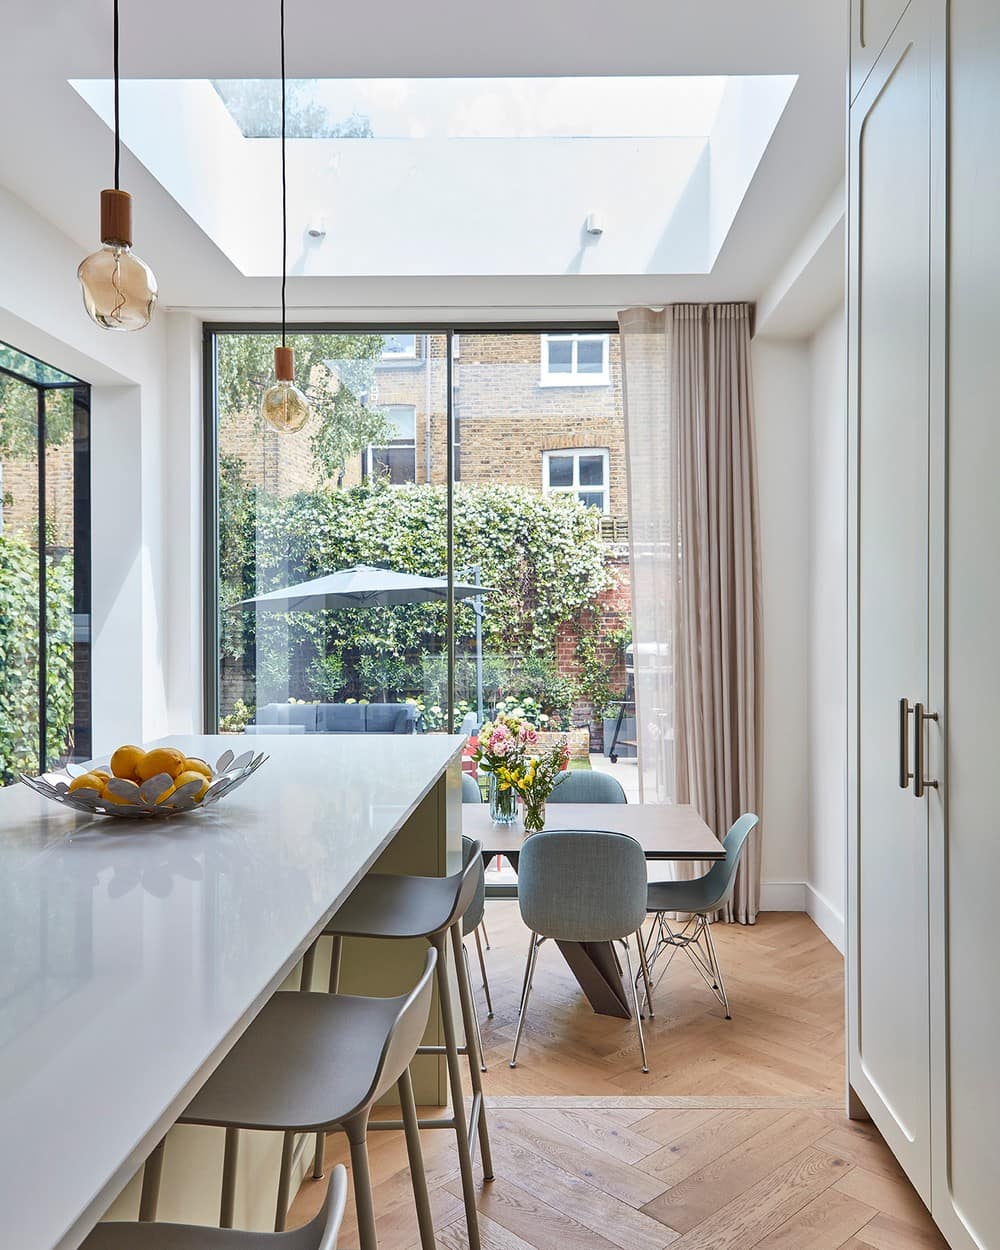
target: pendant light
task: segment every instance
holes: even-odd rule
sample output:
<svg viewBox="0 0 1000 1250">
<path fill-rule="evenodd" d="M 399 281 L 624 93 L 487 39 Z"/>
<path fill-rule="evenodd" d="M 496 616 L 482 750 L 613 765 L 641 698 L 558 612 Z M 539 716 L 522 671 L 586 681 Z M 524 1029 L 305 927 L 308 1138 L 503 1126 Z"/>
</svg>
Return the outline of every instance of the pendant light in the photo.
<svg viewBox="0 0 1000 1250">
<path fill-rule="evenodd" d="M 120 331 L 139 330 L 149 324 L 157 297 L 157 281 L 147 265 L 131 251 L 132 239 L 131 218 L 132 196 L 119 187 L 120 150 L 119 95 L 119 0 L 114 0 L 113 38 L 114 110 L 114 188 L 101 191 L 101 250 L 87 257 L 77 269 L 87 313 L 102 328 Z"/>
<path fill-rule="evenodd" d="M 310 414 L 310 409 L 305 396 L 294 384 L 294 352 L 286 343 L 287 224 L 286 141 L 285 14 L 285 0 L 280 0 L 281 114 L 282 251 L 281 310 L 281 345 L 275 348 L 274 357 L 276 381 L 265 390 L 261 402 L 261 416 L 275 429 L 281 432 L 295 432 L 304 425 Z"/>
</svg>

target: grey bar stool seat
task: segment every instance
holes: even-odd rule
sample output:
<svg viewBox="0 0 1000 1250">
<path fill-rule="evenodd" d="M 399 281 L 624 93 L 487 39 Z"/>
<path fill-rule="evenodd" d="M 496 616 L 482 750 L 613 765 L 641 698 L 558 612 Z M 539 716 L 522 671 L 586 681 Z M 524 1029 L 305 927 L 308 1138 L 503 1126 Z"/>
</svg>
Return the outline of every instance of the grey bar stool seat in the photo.
<svg viewBox="0 0 1000 1250">
<path fill-rule="evenodd" d="M 669 951 L 657 980 L 658 985 L 678 950 L 683 950 L 724 1009 L 726 1019 L 732 1019 L 728 997 L 711 930 L 709 915 L 723 907 L 732 896 L 736 874 L 747 838 L 758 823 L 758 816 L 747 812 L 733 824 L 723 841 L 726 857 L 714 864 L 706 875 L 690 880 L 649 882 L 647 894 L 647 909 L 655 918 L 645 945 L 650 968 L 654 968 L 665 953 Z M 689 918 L 672 926 L 667 917 L 667 912 L 686 914 Z"/>
<path fill-rule="evenodd" d="M 463 867 L 459 872 L 443 878 L 369 873 L 358 885 L 323 931 L 334 940 L 329 987 L 334 993 L 338 986 L 343 938 L 426 939 L 437 953 L 437 986 L 445 1045 L 421 1045 L 418 1054 L 442 1055 L 446 1058 L 452 1107 L 448 1116 L 420 1120 L 420 1129 L 453 1129 L 456 1135 L 470 1250 L 481 1250 L 471 1144 L 478 1138 L 485 1181 L 493 1180 L 493 1168 L 482 1083 L 477 1021 L 462 936 L 463 919 L 484 889 L 481 843 L 463 838 Z M 449 939 L 455 968 L 465 1044 L 458 1046 L 446 955 Z M 467 1057 L 473 1094 L 471 1112 L 466 1120 L 460 1057 Z M 400 1127 L 397 1121 L 376 1121 L 369 1126 L 374 1132 Z M 314 1175 L 322 1174 L 322 1138 L 318 1139 Z"/>
<path fill-rule="evenodd" d="M 231 1228 L 234 1210 L 236 1162 L 239 1130 L 274 1130 L 284 1132 L 275 1226 L 281 1232 L 289 1204 L 292 1160 L 296 1133 L 344 1130 L 349 1140 L 361 1250 L 378 1250 L 367 1148 L 370 1112 L 375 1102 L 395 1084 L 399 1093 L 413 1189 L 423 1250 L 434 1250 L 435 1243 L 409 1065 L 425 1030 L 432 999 L 432 978 L 439 954 L 431 949 L 417 985 L 409 994 L 386 999 L 296 992 L 276 992 L 199 1091 L 177 1122 L 226 1128 L 220 1224 Z M 145 1167 L 139 1219 L 154 1219 L 163 1147 L 162 1142 Z"/>
<path fill-rule="evenodd" d="M 306 1225 L 292 1231 L 277 1233 L 263 1233 L 168 1223 L 142 1223 L 115 1221 L 98 1224 L 84 1242 L 80 1250 L 336 1250 L 346 1202 L 347 1182 L 346 1170 L 339 1164 L 333 1171 L 324 1204 L 316 1217 Z"/>
</svg>

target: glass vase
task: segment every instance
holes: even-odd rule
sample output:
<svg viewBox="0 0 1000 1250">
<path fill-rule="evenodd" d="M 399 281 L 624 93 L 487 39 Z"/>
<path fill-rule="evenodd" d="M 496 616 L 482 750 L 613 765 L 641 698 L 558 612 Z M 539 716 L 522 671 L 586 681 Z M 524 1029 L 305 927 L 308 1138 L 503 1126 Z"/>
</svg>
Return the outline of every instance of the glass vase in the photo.
<svg viewBox="0 0 1000 1250">
<path fill-rule="evenodd" d="M 545 824 L 546 810 L 546 798 L 525 798 L 523 812 L 525 835 L 543 830 Z"/>
<path fill-rule="evenodd" d="M 489 791 L 490 816 L 493 823 L 501 825 L 513 825 L 517 819 L 517 793 L 512 787 L 502 790 L 495 774 L 490 774 Z"/>
</svg>

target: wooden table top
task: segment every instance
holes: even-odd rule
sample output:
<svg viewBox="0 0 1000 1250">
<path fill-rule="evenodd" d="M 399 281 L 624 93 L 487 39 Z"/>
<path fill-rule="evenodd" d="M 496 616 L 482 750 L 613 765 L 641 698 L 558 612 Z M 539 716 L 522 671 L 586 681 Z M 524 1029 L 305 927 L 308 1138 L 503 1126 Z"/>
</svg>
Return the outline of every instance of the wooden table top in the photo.
<svg viewBox="0 0 1000 1250">
<path fill-rule="evenodd" d="M 597 830 L 627 834 L 640 841 L 648 860 L 720 860 L 725 858 L 725 849 L 692 806 L 661 804 L 565 804 L 549 803 L 546 814 L 546 831 L 561 829 Z M 519 852 L 525 839 L 521 821 L 512 826 L 494 825 L 490 820 L 488 804 L 464 803 L 462 807 L 463 833 L 480 841 L 484 852 L 498 854 Z"/>
</svg>

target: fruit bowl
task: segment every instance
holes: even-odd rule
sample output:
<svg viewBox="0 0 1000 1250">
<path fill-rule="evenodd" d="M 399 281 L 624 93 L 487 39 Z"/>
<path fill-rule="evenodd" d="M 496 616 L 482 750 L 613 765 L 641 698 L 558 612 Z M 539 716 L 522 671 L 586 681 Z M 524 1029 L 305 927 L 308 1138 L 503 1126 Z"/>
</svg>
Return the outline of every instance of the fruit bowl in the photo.
<svg viewBox="0 0 1000 1250">
<path fill-rule="evenodd" d="M 20 774 L 20 780 L 37 793 L 82 813 L 125 818 L 167 818 L 208 807 L 241 785 L 267 760 L 268 756 L 247 751 L 237 756 L 228 749 L 219 758 L 214 768 L 198 760 L 205 770 L 198 779 L 175 785 L 175 778 L 168 772 L 159 772 L 140 783 L 115 776 L 107 776 L 102 790 L 79 784 L 82 778 L 95 776 L 89 768 L 69 764 L 60 772 L 37 777 Z"/>
</svg>

